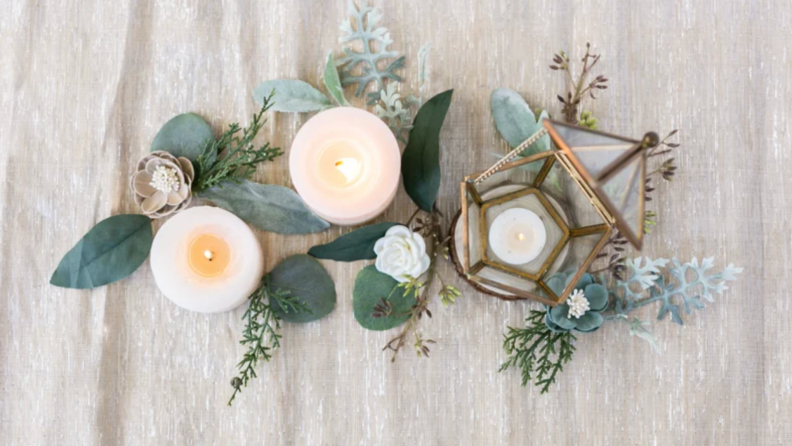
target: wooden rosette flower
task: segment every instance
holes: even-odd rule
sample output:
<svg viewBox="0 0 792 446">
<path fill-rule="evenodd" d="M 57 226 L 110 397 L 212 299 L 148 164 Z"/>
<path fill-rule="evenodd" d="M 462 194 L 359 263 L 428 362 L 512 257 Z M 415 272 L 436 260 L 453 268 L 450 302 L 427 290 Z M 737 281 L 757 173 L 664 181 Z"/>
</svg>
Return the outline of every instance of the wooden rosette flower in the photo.
<svg viewBox="0 0 792 446">
<path fill-rule="evenodd" d="M 191 187 L 194 176 L 194 169 L 191 161 L 183 157 L 176 158 L 168 152 L 160 151 L 155 151 L 143 157 L 137 164 L 137 171 L 132 175 L 131 186 L 134 192 L 135 200 L 144 214 L 152 218 L 160 218 L 182 210 L 189 206 L 192 196 Z"/>
</svg>

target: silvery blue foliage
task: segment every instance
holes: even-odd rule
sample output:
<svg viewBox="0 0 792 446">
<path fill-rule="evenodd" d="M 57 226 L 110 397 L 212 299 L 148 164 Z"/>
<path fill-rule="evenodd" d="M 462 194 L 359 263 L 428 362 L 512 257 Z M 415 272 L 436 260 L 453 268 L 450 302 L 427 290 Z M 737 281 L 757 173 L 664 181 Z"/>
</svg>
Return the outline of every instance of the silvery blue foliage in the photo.
<svg viewBox="0 0 792 446">
<path fill-rule="evenodd" d="M 400 94 L 395 90 L 396 82 L 390 82 L 386 87 L 379 92 L 379 98 L 383 105 L 377 104 L 374 109 L 377 116 L 385 121 L 399 140 L 406 144 L 405 140 L 402 133 L 411 129 L 411 117 L 409 108 L 404 106 Z"/>
<path fill-rule="evenodd" d="M 680 311 L 684 308 L 685 313 L 689 314 L 695 309 L 701 309 L 705 307 L 704 301 L 714 302 L 714 294 L 721 294 L 728 288 L 726 282 L 736 280 L 736 275 L 744 270 L 730 263 L 722 272 L 710 273 L 713 265 L 713 257 L 703 259 L 699 265 L 697 257 L 684 264 L 673 258 L 665 276 L 659 268 L 667 266 L 668 261 L 664 259 L 651 260 L 647 258 L 642 262 L 642 258 L 627 261 L 626 265 L 632 270 L 632 276 L 625 281 L 618 281 L 610 291 L 615 298 L 614 309 L 617 315 L 623 315 L 649 304 L 658 301 L 662 303 L 658 315 L 658 320 L 662 320 L 667 314 L 671 314 L 672 320 L 679 324 L 683 324 Z"/>
<path fill-rule="evenodd" d="M 385 27 L 377 27 L 382 17 L 381 13 L 376 9 L 369 6 L 364 0 L 358 10 L 353 0 L 349 0 L 349 12 L 354 21 L 354 28 L 350 19 L 346 19 L 339 28 L 346 34 L 339 38 L 339 42 L 343 44 L 358 41 L 362 44 L 363 52 L 357 52 L 349 46 L 342 47 L 345 55 L 337 60 L 337 66 L 341 68 L 341 81 L 343 85 L 357 84 L 356 96 L 361 96 L 367 85 L 372 81 L 376 83 L 378 92 L 384 88 L 384 78 L 399 82 L 401 78 L 394 72 L 404 66 L 404 56 L 399 57 L 380 71 L 378 64 L 381 60 L 396 58 L 398 53 L 387 49 L 393 42 L 388 31 Z M 360 64 L 363 74 L 357 75 L 352 73 Z"/>
</svg>

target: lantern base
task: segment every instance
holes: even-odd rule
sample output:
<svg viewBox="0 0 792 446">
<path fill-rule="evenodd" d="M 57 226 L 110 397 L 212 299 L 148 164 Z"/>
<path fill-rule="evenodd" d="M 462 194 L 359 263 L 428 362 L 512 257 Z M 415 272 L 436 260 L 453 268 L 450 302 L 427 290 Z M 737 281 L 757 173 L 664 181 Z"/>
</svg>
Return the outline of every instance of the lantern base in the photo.
<svg viewBox="0 0 792 446">
<path fill-rule="evenodd" d="M 450 247 L 449 252 L 457 273 L 463 279 L 472 287 L 481 293 L 495 297 L 502 300 L 510 301 L 527 300 L 526 298 L 511 294 L 485 286 L 468 279 L 458 255 L 456 245 L 463 242 L 457 238 L 456 232 L 457 224 L 461 215 L 461 208 L 455 215 L 451 223 L 449 231 L 450 241 L 449 243 Z"/>
</svg>

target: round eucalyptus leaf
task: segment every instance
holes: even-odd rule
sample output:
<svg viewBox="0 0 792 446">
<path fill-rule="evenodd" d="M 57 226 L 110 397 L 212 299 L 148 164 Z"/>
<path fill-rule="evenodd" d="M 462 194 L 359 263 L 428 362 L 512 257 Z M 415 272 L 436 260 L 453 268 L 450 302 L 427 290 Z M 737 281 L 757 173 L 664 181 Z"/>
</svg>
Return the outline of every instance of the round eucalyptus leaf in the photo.
<svg viewBox="0 0 792 446">
<path fill-rule="evenodd" d="M 152 142 L 150 151 L 166 151 L 176 157 L 185 157 L 194 162 L 200 156 L 207 142 L 214 140 L 214 135 L 210 126 L 205 120 L 196 114 L 192 113 L 184 113 L 176 116 L 167 122 L 159 131 Z"/>
<path fill-rule="evenodd" d="M 353 292 L 353 305 L 354 315 L 359 324 L 368 330 L 383 331 L 399 326 L 408 320 L 409 313 L 416 301 L 413 295 L 404 296 L 402 288 L 396 289 L 399 283 L 391 277 L 378 271 L 373 264 L 362 269 L 358 274 L 355 281 Z M 382 298 L 386 301 L 390 308 L 387 315 L 375 318 L 373 314 L 375 309 L 378 305 L 382 306 Z"/>
<path fill-rule="evenodd" d="M 290 296 L 295 297 L 309 308 L 311 312 L 285 312 L 274 298 L 270 303 L 274 314 L 284 321 L 295 323 L 304 323 L 317 320 L 329 314 L 334 308 L 336 301 L 336 293 L 333 281 L 327 272 L 317 260 L 305 254 L 298 254 L 287 258 L 277 265 L 269 274 L 269 286 L 271 290 L 280 290 L 288 292 Z"/>
</svg>

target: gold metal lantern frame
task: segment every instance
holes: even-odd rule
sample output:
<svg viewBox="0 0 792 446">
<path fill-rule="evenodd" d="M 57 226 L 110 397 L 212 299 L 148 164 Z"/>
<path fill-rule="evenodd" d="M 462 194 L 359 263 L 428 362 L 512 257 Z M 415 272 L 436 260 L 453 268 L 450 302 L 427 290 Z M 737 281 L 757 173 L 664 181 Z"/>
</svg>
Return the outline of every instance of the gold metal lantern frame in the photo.
<svg viewBox="0 0 792 446">
<path fill-rule="evenodd" d="M 658 145 L 656 133 L 648 133 L 639 141 L 545 119 L 544 128 L 529 138 L 486 171 L 467 176 L 461 184 L 462 207 L 458 219 L 452 228 L 452 254 L 460 272 L 479 289 L 505 299 L 532 299 L 554 307 L 564 302 L 614 231 L 618 230 L 638 250 L 642 246 L 647 149 Z M 489 240 L 491 222 L 500 214 L 511 208 L 527 208 L 537 215 L 546 229 L 547 239 L 539 257 L 525 264 L 516 265 L 503 262 L 491 248 Z"/>
</svg>

